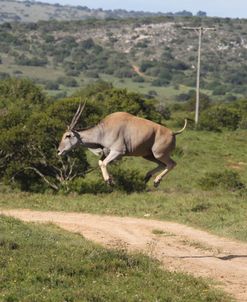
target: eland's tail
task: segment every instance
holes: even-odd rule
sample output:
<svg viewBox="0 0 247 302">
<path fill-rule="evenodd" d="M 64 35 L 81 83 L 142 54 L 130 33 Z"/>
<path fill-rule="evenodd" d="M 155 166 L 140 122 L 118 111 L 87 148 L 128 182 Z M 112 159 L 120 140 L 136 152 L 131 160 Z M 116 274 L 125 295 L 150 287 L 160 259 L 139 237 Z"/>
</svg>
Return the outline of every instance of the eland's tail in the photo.
<svg viewBox="0 0 247 302">
<path fill-rule="evenodd" d="M 174 137 L 175 136 L 182 133 L 186 128 L 187 124 L 187 119 L 185 119 L 185 123 L 183 128 L 181 130 L 174 132 L 173 133 Z"/>
</svg>

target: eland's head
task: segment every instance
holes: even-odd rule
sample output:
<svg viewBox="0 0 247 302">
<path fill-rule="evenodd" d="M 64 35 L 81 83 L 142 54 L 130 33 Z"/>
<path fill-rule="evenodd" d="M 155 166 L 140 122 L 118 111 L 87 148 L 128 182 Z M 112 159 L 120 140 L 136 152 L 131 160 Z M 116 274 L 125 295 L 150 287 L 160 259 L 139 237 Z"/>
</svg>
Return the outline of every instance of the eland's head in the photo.
<svg viewBox="0 0 247 302">
<path fill-rule="evenodd" d="M 68 152 L 77 146 L 80 142 L 80 136 L 78 132 L 74 130 L 75 127 L 84 109 L 86 102 L 82 105 L 81 103 L 79 106 L 70 124 L 67 129 L 64 133 L 61 140 L 57 151 L 59 156 L 65 155 Z"/>
</svg>

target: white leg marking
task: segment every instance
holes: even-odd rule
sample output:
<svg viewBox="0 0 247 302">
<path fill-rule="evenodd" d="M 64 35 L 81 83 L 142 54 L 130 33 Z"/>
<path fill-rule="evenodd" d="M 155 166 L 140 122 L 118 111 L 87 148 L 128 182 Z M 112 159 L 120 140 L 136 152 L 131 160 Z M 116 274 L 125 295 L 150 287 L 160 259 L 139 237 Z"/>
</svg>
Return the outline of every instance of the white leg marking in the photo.
<svg viewBox="0 0 247 302">
<path fill-rule="evenodd" d="M 114 160 L 122 156 L 123 155 L 119 152 L 115 151 L 110 151 L 109 155 L 102 161 L 100 159 L 99 164 L 99 165 L 101 169 L 103 177 L 105 181 L 111 183 L 111 179 L 107 170 L 107 165 Z"/>
<path fill-rule="evenodd" d="M 158 175 L 155 179 L 154 182 L 154 186 L 156 186 L 157 187 L 161 181 L 163 177 L 169 173 L 176 165 L 176 161 L 175 163 L 172 159 L 169 159 L 169 161 L 160 159 L 158 159 L 166 164 L 166 166 L 165 170 Z"/>
</svg>

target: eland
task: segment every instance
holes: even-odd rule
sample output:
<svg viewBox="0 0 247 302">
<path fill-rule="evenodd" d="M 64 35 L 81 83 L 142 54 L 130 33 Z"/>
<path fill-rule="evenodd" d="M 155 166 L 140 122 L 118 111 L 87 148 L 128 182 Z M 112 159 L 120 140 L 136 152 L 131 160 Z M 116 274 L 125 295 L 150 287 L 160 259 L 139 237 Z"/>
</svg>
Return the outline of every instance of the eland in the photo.
<svg viewBox="0 0 247 302">
<path fill-rule="evenodd" d="M 95 154 L 101 157 L 98 163 L 102 173 L 105 182 L 112 186 L 113 180 L 107 170 L 107 165 L 113 161 L 119 159 L 124 156 L 137 156 L 142 157 L 147 160 L 159 165 L 146 173 L 145 180 L 147 183 L 154 174 L 159 173 L 154 180 L 154 186 L 157 187 L 165 175 L 169 172 L 176 166 L 176 162 L 171 157 L 171 153 L 175 148 L 176 140 L 176 136 L 184 131 L 187 125 L 186 118 L 184 126 L 181 130 L 175 132 L 161 125 L 146 119 L 135 116 L 125 112 L 116 112 L 107 116 L 96 125 L 90 128 L 79 131 L 74 129 L 85 107 L 85 102 L 84 105 L 80 104 L 72 120 L 70 125 L 63 135 L 58 148 L 58 155 L 62 156 L 77 146 L 81 145 L 87 148 Z"/>
</svg>

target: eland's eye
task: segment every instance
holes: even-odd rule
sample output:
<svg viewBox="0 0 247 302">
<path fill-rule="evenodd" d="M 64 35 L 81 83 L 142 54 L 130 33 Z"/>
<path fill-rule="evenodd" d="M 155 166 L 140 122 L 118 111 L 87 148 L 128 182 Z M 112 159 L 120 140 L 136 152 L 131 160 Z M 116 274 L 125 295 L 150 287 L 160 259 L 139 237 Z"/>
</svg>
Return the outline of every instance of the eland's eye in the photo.
<svg viewBox="0 0 247 302">
<path fill-rule="evenodd" d="M 69 134 L 64 137 L 66 138 L 71 138 L 71 135 Z"/>
</svg>

